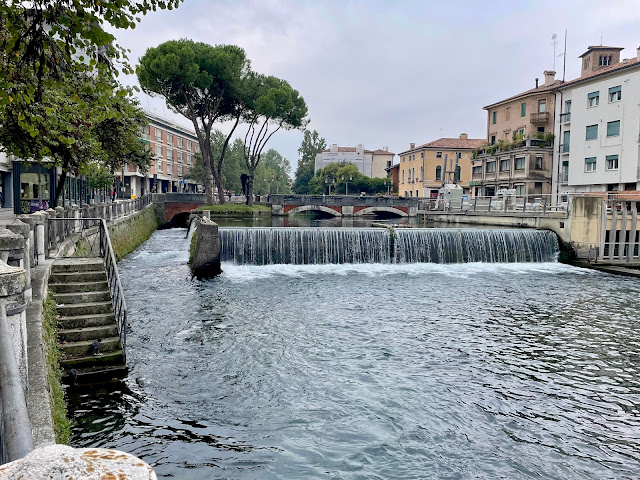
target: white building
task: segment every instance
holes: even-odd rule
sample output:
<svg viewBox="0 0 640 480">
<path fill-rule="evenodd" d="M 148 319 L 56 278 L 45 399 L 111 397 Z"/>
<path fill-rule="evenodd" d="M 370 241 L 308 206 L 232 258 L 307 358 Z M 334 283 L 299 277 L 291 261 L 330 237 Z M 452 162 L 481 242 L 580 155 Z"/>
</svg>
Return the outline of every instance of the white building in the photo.
<svg viewBox="0 0 640 480">
<path fill-rule="evenodd" d="M 387 178 L 387 168 L 392 166 L 395 154 L 388 151 L 388 147 L 373 151 L 364 149 L 362 143 L 354 147 L 340 147 L 336 144 L 332 144 L 330 148 L 316 155 L 315 162 L 315 172 L 324 168 L 331 163 L 350 163 L 356 165 L 359 171 L 366 176 L 373 178 Z"/>
<path fill-rule="evenodd" d="M 633 58 L 620 61 L 621 48 L 601 46 L 590 47 L 582 56 L 582 73 L 579 78 L 566 82 L 556 88 L 555 112 L 554 185 L 553 191 L 562 202 L 564 193 L 578 192 L 636 191 L 640 189 L 640 47 Z"/>
</svg>

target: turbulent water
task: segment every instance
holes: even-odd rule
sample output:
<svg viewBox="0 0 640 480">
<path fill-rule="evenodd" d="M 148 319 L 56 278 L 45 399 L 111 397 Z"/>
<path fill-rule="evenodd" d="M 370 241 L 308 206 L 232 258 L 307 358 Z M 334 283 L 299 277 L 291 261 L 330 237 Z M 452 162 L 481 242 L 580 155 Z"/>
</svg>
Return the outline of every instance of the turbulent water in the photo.
<svg viewBox="0 0 640 480">
<path fill-rule="evenodd" d="M 395 229 L 391 232 L 384 228 L 226 228 L 220 230 L 222 260 L 242 264 L 257 265 L 286 264 L 302 265 L 308 264 L 377 263 L 409 263 L 426 262 L 430 263 L 509 262 L 548 262 L 554 260 L 558 250 L 558 243 L 555 234 L 549 231 L 528 230 L 438 229 Z"/>
<path fill-rule="evenodd" d="M 152 464 L 160 478 L 199 479 L 425 479 L 636 479 L 640 477 L 640 328 L 637 281 L 553 263 L 367 263 L 307 265 L 237 265 L 225 261 L 222 277 L 206 282 L 192 281 L 186 264 L 188 255 L 184 229 L 160 231 L 119 265 L 129 307 L 129 379 L 115 390 L 71 392 L 69 406 L 75 423 L 73 445 L 115 447 L 132 453 Z"/>
</svg>

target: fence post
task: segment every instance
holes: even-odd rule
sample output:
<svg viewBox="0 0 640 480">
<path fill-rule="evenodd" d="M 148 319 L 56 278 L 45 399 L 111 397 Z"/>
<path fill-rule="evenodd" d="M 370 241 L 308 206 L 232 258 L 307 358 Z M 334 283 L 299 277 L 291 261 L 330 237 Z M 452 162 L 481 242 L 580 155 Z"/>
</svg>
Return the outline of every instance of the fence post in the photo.
<svg viewBox="0 0 640 480">
<path fill-rule="evenodd" d="M 543 206 L 543 214 L 546 214 L 547 208 L 547 197 L 544 197 Z"/>
<path fill-rule="evenodd" d="M 26 284 L 24 292 L 24 298 L 26 302 L 30 302 L 32 299 L 31 276 L 31 260 L 32 256 L 30 252 L 31 248 L 30 242 L 31 230 L 30 226 L 16 218 L 16 221 L 6 226 L 6 229 L 17 235 L 20 235 L 23 239 L 21 251 L 14 253 L 14 263 L 15 263 L 26 272 Z"/>
<path fill-rule="evenodd" d="M 492 200 L 493 197 L 489 197 L 488 212 L 491 212 L 491 208 Z"/>
</svg>

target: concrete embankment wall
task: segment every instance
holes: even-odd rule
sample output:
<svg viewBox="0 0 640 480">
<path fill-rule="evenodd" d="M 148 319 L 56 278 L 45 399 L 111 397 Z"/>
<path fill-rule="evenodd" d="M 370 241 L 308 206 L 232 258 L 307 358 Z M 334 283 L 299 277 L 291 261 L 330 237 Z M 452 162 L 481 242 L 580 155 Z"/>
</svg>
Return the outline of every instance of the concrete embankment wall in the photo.
<svg viewBox="0 0 640 480">
<path fill-rule="evenodd" d="M 154 231 L 158 228 L 158 219 L 154 204 L 152 204 L 140 212 L 124 218 L 119 219 L 108 227 L 113 249 L 118 261 L 119 260 L 130 253 L 149 238 Z"/>
</svg>

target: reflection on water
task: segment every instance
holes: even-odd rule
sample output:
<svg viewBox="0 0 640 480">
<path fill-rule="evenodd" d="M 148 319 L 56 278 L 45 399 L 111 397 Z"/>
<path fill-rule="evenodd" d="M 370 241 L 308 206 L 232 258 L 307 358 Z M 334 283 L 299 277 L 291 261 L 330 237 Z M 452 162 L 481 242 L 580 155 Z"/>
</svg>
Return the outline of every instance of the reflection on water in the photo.
<svg viewBox="0 0 640 480">
<path fill-rule="evenodd" d="M 73 393 L 69 407 L 75 421 L 73 445 L 116 447 L 139 456 L 153 465 L 160 478 L 200 479 L 315 478 L 368 479 L 448 478 L 471 479 L 636 479 L 640 477 L 640 344 L 637 281 L 553 263 L 467 264 L 223 265 L 223 276 L 206 282 L 192 281 L 188 270 L 185 231 L 160 231 L 119 265 L 130 311 L 129 349 L 130 376 L 118 392 Z"/>
</svg>

